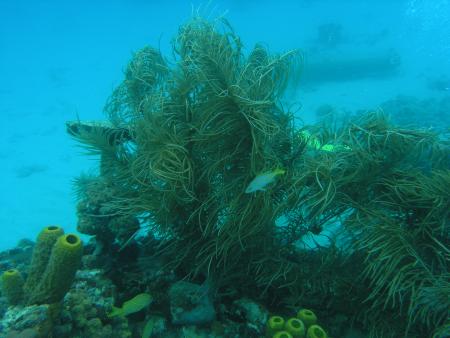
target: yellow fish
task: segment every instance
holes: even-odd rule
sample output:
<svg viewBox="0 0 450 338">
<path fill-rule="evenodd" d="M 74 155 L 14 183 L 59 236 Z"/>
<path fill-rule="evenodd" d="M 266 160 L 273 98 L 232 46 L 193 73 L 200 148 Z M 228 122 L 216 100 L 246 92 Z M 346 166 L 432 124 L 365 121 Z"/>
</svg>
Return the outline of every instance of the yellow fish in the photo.
<svg viewBox="0 0 450 338">
<path fill-rule="evenodd" d="M 108 315 L 109 318 L 119 316 L 126 316 L 133 313 L 137 312 L 141 310 L 149 305 L 153 299 L 152 296 L 146 293 L 141 293 L 129 300 L 124 302 L 121 308 L 113 307 L 112 311 Z"/>
<path fill-rule="evenodd" d="M 154 318 L 150 318 L 147 322 L 145 326 L 143 331 L 142 338 L 150 338 L 153 332 L 154 327 L 155 323 L 155 319 Z"/>
<path fill-rule="evenodd" d="M 272 171 L 263 173 L 258 175 L 250 182 L 245 191 L 245 193 L 252 193 L 259 190 L 261 191 L 265 191 L 267 185 L 271 183 L 275 180 L 276 176 L 281 175 L 285 173 L 285 170 L 279 168 Z"/>
<path fill-rule="evenodd" d="M 345 151 L 351 150 L 350 146 L 344 145 L 340 145 L 326 144 L 322 145 L 319 140 L 319 139 L 311 135 L 312 134 L 308 131 L 306 130 L 299 133 L 301 137 L 308 140 L 307 143 L 308 146 L 317 150 L 321 150 L 326 152 Z"/>
</svg>

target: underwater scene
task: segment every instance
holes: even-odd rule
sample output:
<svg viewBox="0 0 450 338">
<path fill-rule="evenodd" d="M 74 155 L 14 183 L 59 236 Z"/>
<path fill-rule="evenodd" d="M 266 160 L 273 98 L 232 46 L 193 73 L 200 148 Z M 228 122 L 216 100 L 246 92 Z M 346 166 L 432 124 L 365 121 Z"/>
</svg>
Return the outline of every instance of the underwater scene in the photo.
<svg viewBox="0 0 450 338">
<path fill-rule="evenodd" d="M 450 338 L 450 0 L 381 0 L 191 1 L 112 0 L 108 1 L 0 0 L 0 172 L 3 178 L 0 199 L 0 338 Z"/>
</svg>

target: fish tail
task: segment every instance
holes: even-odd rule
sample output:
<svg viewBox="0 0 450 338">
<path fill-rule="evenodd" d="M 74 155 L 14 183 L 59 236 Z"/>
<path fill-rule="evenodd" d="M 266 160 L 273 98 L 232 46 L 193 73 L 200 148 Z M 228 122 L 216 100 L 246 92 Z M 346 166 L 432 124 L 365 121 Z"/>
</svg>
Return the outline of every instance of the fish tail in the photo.
<svg viewBox="0 0 450 338">
<path fill-rule="evenodd" d="M 123 313 L 122 308 L 114 307 L 113 305 L 112 310 L 112 311 L 107 314 L 107 317 L 110 318 L 118 316 L 121 316 Z"/>
<path fill-rule="evenodd" d="M 278 169 L 275 169 L 273 173 L 276 177 L 276 175 L 281 175 L 285 174 L 285 170 L 280 168 L 276 168 Z"/>
</svg>

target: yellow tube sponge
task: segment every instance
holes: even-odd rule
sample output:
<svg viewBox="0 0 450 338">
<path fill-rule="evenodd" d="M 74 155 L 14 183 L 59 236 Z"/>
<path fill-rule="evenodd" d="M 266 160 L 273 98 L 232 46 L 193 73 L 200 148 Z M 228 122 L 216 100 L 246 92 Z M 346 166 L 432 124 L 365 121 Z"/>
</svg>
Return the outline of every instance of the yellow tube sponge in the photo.
<svg viewBox="0 0 450 338">
<path fill-rule="evenodd" d="M 50 258 L 41 281 L 33 292 L 29 302 L 31 304 L 51 304 L 61 301 L 69 289 L 74 279 L 76 272 L 80 266 L 83 250 L 83 246 L 79 237 L 74 234 L 67 234 L 59 237 L 53 247 Z"/>
<path fill-rule="evenodd" d="M 301 309 L 297 314 L 297 318 L 301 320 L 305 325 L 306 329 L 307 328 L 312 325 L 317 323 L 317 317 L 314 312 L 308 309 Z"/>
<path fill-rule="evenodd" d="M 39 234 L 37 238 L 36 244 L 34 248 L 29 271 L 27 279 L 24 286 L 24 290 L 27 297 L 31 297 L 30 296 L 39 283 L 46 268 L 54 245 L 57 240 L 64 232 L 62 228 L 58 226 L 48 226 L 43 229 Z"/>
<path fill-rule="evenodd" d="M 321 326 L 317 325 L 318 324 L 314 324 L 310 326 L 307 331 L 307 338 L 326 338 L 328 337 L 326 333 Z"/>
<path fill-rule="evenodd" d="M 22 301 L 23 297 L 23 290 L 24 280 L 22 276 L 18 270 L 12 269 L 4 272 L 1 277 L 1 281 L 2 293 L 8 301 L 9 305 L 17 305 Z"/>
<path fill-rule="evenodd" d="M 285 322 L 284 318 L 280 316 L 271 316 L 268 320 L 266 324 L 266 337 L 271 337 L 277 332 L 283 330 Z"/>
<path fill-rule="evenodd" d="M 284 330 L 288 332 L 295 338 L 304 338 L 305 336 L 306 331 L 304 323 L 299 319 L 297 318 L 291 318 L 286 321 L 285 325 Z"/>
</svg>

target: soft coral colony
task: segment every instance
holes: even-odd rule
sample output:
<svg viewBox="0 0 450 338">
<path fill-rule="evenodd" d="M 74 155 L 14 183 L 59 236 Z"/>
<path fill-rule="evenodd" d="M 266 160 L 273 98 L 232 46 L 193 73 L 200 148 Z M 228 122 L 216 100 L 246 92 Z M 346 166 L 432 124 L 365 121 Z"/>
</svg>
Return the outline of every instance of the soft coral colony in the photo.
<svg viewBox="0 0 450 338">
<path fill-rule="evenodd" d="M 96 268 L 111 287 L 115 300 L 124 304 L 120 311 L 132 315 L 110 316 L 112 303 L 96 314 L 99 331 L 109 325 L 120 325 L 122 334 L 154 336 L 257 337 L 343 337 L 351 329 L 383 336 L 445 336 L 449 288 L 448 258 L 450 194 L 450 152 L 448 140 L 427 130 L 404 129 L 390 123 L 387 117 L 379 113 L 364 114 L 342 123 L 295 127 L 293 112 L 284 110 L 280 103 L 292 72 L 298 71 L 301 58 L 297 52 L 274 54 L 260 44 L 247 51 L 226 20 L 209 21 L 196 17 L 181 27 L 173 42 L 174 59 L 169 62 L 156 48 L 145 47 L 135 53 L 126 69 L 124 81 L 114 90 L 105 107 L 108 121 L 76 121 L 67 123 L 67 130 L 90 154 L 100 157 L 98 174 L 83 174 L 76 181 L 78 204 L 78 231 L 92 236 L 79 273 Z M 307 247 L 305 238 L 318 235 L 315 247 Z M 307 313 L 312 313 L 318 322 L 308 322 Z M 339 226 L 338 235 L 326 231 Z M 321 241 L 325 233 L 331 238 L 326 243 Z"/>
</svg>

